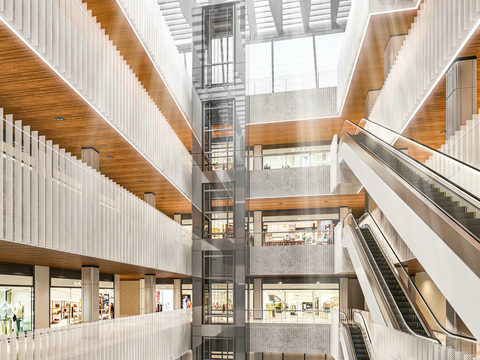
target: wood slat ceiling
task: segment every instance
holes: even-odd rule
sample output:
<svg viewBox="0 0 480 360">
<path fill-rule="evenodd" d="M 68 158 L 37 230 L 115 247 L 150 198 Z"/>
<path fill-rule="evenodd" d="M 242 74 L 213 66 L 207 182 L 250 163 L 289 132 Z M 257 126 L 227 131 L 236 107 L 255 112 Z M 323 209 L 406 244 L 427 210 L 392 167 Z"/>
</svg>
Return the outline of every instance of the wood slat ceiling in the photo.
<svg viewBox="0 0 480 360">
<path fill-rule="evenodd" d="M 116 0 L 84 0 L 83 2 L 87 4 L 87 8 L 92 11 L 92 15 L 96 17 L 102 28 L 110 38 L 117 49 L 132 69 L 149 94 L 188 150 L 191 151 L 192 141 L 192 131 L 184 117 L 175 102 L 167 87 L 158 73 L 142 45 L 119 6 Z"/>
<path fill-rule="evenodd" d="M 351 209 L 355 217 L 360 217 L 364 212 L 364 204 L 365 196 L 363 188 L 360 193 L 356 194 L 340 195 L 329 195 L 307 196 L 272 198 L 250 199 L 246 199 L 246 211 L 265 210 L 307 209 L 320 208 L 336 208 L 345 206 Z"/>
<path fill-rule="evenodd" d="M 143 199 L 144 192 L 154 192 L 157 196 L 157 208 L 171 217 L 175 213 L 191 213 L 191 203 L 112 127 L 87 104 L 82 98 L 59 77 L 32 51 L 2 23 L 0 23 L 0 84 L 0 107 L 4 108 L 4 114 L 13 114 L 15 120 L 23 120 L 23 125 L 31 125 L 31 131 L 35 130 L 67 151 L 81 159 L 81 147 L 95 147 L 100 153 L 100 171 L 108 177 L 136 195 Z M 63 116 L 67 121 L 58 121 L 53 118 Z M 114 159 L 107 159 L 106 155 L 111 155 Z M 145 183 L 138 183 L 141 179 Z M 167 200 L 160 200 L 163 196 Z"/>
<path fill-rule="evenodd" d="M 326 141 L 331 141 L 334 134 L 339 134 L 344 120 L 348 119 L 356 123 L 364 116 L 364 100 L 368 90 L 380 89 L 384 82 L 384 49 L 391 35 L 407 33 L 416 15 L 416 10 L 407 11 L 388 14 L 381 14 L 372 16 L 371 21 L 368 27 L 364 43 L 360 51 L 358 62 L 352 80 L 343 111 L 340 117 L 299 121 L 289 121 L 276 123 L 247 125 L 247 144 L 252 146 L 256 144 L 270 145 L 294 143 L 304 143 Z"/>
</svg>

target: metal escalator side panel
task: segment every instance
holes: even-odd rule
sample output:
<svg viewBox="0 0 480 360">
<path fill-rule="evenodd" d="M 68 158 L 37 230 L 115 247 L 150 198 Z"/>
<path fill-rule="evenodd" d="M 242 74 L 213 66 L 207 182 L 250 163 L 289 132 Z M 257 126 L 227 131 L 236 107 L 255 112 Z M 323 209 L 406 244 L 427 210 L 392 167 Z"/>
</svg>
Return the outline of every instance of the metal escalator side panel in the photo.
<svg viewBox="0 0 480 360">
<path fill-rule="evenodd" d="M 357 360 L 353 345 L 353 342 L 347 325 L 343 323 L 340 323 L 339 331 L 340 333 L 340 343 L 344 359 L 347 360 Z"/>
<path fill-rule="evenodd" d="M 396 230 L 410 248 L 440 290 L 463 320 L 476 338 L 480 339 L 480 310 L 477 305 L 480 297 L 480 244 L 457 223 L 446 215 L 435 205 L 422 195 L 407 182 L 356 141 L 350 135 L 346 134 L 341 139 L 339 149 L 339 158 L 344 160 L 368 192 Z"/>
<path fill-rule="evenodd" d="M 346 225 L 343 230 L 343 243 L 346 247 L 352 262 L 356 274 L 367 304 L 372 316 L 373 321 L 378 324 L 398 329 L 390 313 L 388 303 L 382 293 L 382 289 L 375 278 L 375 275 L 368 262 L 358 240 L 357 235 L 351 225 Z"/>
</svg>

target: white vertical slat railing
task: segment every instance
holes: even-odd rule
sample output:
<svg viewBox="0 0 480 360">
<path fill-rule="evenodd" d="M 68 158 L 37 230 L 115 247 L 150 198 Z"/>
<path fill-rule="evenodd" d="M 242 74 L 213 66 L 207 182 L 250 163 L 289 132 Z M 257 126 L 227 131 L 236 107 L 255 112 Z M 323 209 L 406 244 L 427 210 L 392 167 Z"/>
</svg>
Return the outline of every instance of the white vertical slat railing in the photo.
<svg viewBox="0 0 480 360">
<path fill-rule="evenodd" d="M 99 24 L 87 9 L 87 5 L 79 0 L 0 0 L 0 19 L 9 26 L 47 63 L 150 162 L 187 196 L 191 197 L 191 156 L 157 106 Z"/>
<path fill-rule="evenodd" d="M 0 158 L 0 189 L 6 189 L 0 192 L 0 220 L 0 239 L 98 258 L 184 274 L 191 274 L 191 232 L 134 195 L 52 143 L 28 128 L 21 129 L 21 121 L 13 122 L 12 116 L 7 115 L 0 128 L 0 139 L 5 138 L 3 145 L 3 154 Z"/>
<path fill-rule="evenodd" d="M 13 333 L 9 338 L 5 335 L 0 335 L 0 358 L 7 360 L 48 360 L 73 359 L 82 360 L 105 359 L 125 360 L 138 359 L 148 360 L 165 359 L 176 359 L 180 357 L 191 349 L 191 309 L 177 310 L 143 315 L 56 328 L 35 330 L 35 332 L 19 333 L 18 338 Z"/>
<path fill-rule="evenodd" d="M 154 64 L 160 74 L 170 90 L 177 103 L 190 123 L 193 121 L 192 86 L 192 80 L 186 68 L 184 59 L 180 54 L 176 46 L 166 21 L 160 9 L 157 0 L 118 0 L 118 3 L 124 12 Z"/>
<path fill-rule="evenodd" d="M 469 0 L 425 0 L 421 5 L 416 18 L 396 59 L 370 115 L 370 119 L 400 133 L 411 119 L 415 112 L 444 73 L 449 63 L 453 60 L 464 43 L 480 23 L 480 2 Z"/>
</svg>

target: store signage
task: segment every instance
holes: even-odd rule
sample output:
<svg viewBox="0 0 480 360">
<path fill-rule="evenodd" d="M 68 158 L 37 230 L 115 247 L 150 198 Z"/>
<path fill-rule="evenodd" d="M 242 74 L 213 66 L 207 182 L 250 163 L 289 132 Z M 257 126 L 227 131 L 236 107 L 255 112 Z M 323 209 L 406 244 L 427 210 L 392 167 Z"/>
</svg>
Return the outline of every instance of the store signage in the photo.
<svg viewBox="0 0 480 360">
<path fill-rule="evenodd" d="M 81 282 L 79 281 L 75 281 L 74 284 L 74 286 L 81 286 Z"/>
<path fill-rule="evenodd" d="M 305 147 L 303 148 L 297 148 L 291 149 L 291 152 L 312 152 L 317 150 L 313 147 Z"/>
<path fill-rule="evenodd" d="M 291 285 L 291 288 L 294 289 L 306 289 L 307 287 L 307 285 Z"/>
<path fill-rule="evenodd" d="M 283 215 L 282 220 L 310 220 L 310 217 L 308 216 L 284 216 Z"/>
</svg>

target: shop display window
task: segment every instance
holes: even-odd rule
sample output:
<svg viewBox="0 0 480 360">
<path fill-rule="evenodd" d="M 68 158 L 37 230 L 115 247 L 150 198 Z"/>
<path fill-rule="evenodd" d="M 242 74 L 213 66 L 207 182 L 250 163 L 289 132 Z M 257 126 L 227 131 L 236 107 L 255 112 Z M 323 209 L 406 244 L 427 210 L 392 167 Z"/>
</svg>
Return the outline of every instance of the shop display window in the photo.
<svg viewBox="0 0 480 360">
<path fill-rule="evenodd" d="M 71 287 L 52 287 L 50 290 L 50 327 L 56 327 L 82 324 L 82 314 L 81 291 L 80 287 L 75 288 Z"/>
<path fill-rule="evenodd" d="M 281 245 L 324 245 L 332 243 L 333 237 L 333 222 L 330 220 L 323 220 L 321 221 L 308 221 L 286 222 L 278 222 L 264 223 L 264 245 L 268 246 Z"/>
<path fill-rule="evenodd" d="M 174 294 L 173 285 L 169 284 L 164 285 L 156 285 L 156 312 L 169 311 L 173 310 Z"/>
<path fill-rule="evenodd" d="M 182 287 L 182 307 L 183 309 L 192 308 L 193 295 L 192 288 L 193 288 L 192 284 L 183 284 Z"/>
<path fill-rule="evenodd" d="M 9 335 L 12 333 L 18 334 L 20 332 L 24 332 L 33 330 L 32 323 L 32 311 L 33 305 L 32 290 L 32 286 L 4 286 L 0 285 L 0 325 L 1 327 L 0 334 L 5 335 Z M 16 275 L 11 278 L 17 277 Z"/>
<path fill-rule="evenodd" d="M 264 150 L 262 157 L 263 161 L 263 170 L 273 169 L 296 168 L 301 167 L 330 166 L 330 152 L 322 148 L 324 147 L 310 147 L 312 148 L 290 149 L 292 148 L 282 149 Z M 253 169 L 253 157 L 250 157 L 250 169 Z"/>
<path fill-rule="evenodd" d="M 102 289 L 102 287 L 99 291 L 99 320 L 108 320 L 114 318 L 114 313 L 115 309 L 114 304 L 114 289 Z"/>
</svg>

